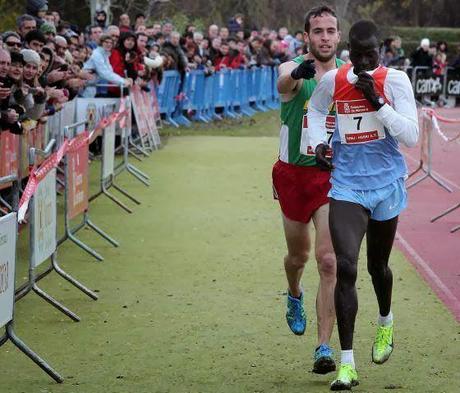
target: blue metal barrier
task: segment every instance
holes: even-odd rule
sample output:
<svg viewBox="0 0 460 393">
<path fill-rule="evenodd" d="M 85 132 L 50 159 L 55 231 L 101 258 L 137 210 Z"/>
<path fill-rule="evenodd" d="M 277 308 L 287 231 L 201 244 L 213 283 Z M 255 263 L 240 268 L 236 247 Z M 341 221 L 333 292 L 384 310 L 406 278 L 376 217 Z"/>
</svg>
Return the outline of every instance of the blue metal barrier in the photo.
<svg viewBox="0 0 460 393">
<path fill-rule="evenodd" d="M 192 122 L 183 114 L 187 112 L 194 120 L 206 122 L 224 117 L 237 118 L 243 115 L 252 116 L 258 111 L 266 111 L 279 108 L 279 97 L 276 84 L 278 76 L 277 68 L 263 66 L 249 69 L 239 69 L 233 70 L 225 69 L 208 76 L 201 70 L 197 70 L 186 73 L 181 86 L 181 79 L 178 71 L 164 71 L 163 79 L 158 89 L 158 97 L 160 113 L 164 115 L 167 122 L 177 127 L 181 125 L 189 126 Z"/>
<path fill-rule="evenodd" d="M 163 74 L 163 78 L 161 83 L 158 89 L 158 100 L 160 113 L 165 115 L 165 120 L 170 124 L 176 127 L 179 127 L 179 124 L 173 120 L 172 115 L 176 108 L 176 98 L 179 92 L 180 82 L 180 74 L 176 71 L 165 71 Z"/>
</svg>

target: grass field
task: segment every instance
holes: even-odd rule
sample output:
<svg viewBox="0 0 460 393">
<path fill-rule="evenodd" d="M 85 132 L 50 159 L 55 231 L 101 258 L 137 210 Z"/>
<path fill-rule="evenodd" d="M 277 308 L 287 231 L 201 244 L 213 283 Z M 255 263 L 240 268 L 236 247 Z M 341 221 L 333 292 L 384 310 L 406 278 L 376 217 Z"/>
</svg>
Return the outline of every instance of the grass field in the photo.
<svg viewBox="0 0 460 393">
<path fill-rule="evenodd" d="M 327 392 L 333 375 L 318 377 L 310 372 L 315 336 L 314 296 L 318 279 L 314 262 L 310 262 L 304 275 L 309 326 L 305 336 L 295 337 L 289 331 L 284 320 L 286 283 L 282 264 L 285 248 L 278 205 L 271 198 L 271 168 L 277 153 L 277 116 L 272 112 L 241 123 L 201 127 L 184 131 L 164 130 L 166 146 L 138 166 L 152 176 L 152 186 L 147 188 L 125 173 L 119 181 L 143 202 L 131 216 L 103 197 L 91 204 L 91 215 L 94 221 L 122 243 L 120 249 L 113 248 L 89 231 L 82 231 L 80 237 L 106 257 L 100 264 L 70 243 L 63 244 L 58 255 L 63 265 L 91 288 L 98 290 L 101 299 L 95 303 L 54 275 L 45 278 L 40 285 L 83 317 L 80 323 L 71 322 L 33 294 L 18 302 L 16 324 L 19 335 L 67 378 L 63 385 L 57 385 L 9 343 L 0 348 L 0 393 L 169 393 L 271 392 L 284 393 Z M 389 391 L 423 393 L 459 393 L 460 327 L 398 250 L 394 250 L 391 263 L 394 273 L 395 352 L 389 362 L 382 366 L 371 365 L 370 355 L 377 311 L 376 302 L 362 258 L 358 280 L 360 306 L 355 337 L 355 353 L 361 384 L 353 391 L 375 393 Z M 27 259 L 22 238 L 21 265 Z M 335 329 L 332 344 L 338 350 L 337 333 Z"/>
</svg>

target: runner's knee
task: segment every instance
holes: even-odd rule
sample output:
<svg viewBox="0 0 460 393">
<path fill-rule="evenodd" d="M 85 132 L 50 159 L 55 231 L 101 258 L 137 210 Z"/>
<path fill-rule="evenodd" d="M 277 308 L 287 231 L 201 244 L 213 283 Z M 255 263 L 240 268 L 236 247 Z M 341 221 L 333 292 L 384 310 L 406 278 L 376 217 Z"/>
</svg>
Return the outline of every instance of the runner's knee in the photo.
<svg viewBox="0 0 460 393">
<path fill-rule="evenodd" d="M 336 261 L 335 254 L 331 251 L 323 251 L 319 250 L 316 254 L 316 258 L 318 266 L 318 270 L 321 276 L 327 278 L 336 278 Z"/>
<path fill-rule="evenodd" d="M 357 275 L 357 263 L 350 259 L 346 258 L 338 259 L 337 268 L 337 285 L 348 286 L 354 286 L 356 281 Z"/>
<path fill-rule="evenodd" d="M 368 273 L 373 277 L 380 277 L 385 276 L 391 272 L 391 271 L 388 265 L 383 261 L 380 263 L 373 261 L 368 260 L 367 269 L 368 269 Z"/>
<path fill-rule="evenodd" d="M 298 268 L 303 268 L 305 265 L 309 257 L 309 253 L 307 252 L 301 252 L 297 253 L 289 253 L 285 258 L 285 264 Z"/>
</svg>

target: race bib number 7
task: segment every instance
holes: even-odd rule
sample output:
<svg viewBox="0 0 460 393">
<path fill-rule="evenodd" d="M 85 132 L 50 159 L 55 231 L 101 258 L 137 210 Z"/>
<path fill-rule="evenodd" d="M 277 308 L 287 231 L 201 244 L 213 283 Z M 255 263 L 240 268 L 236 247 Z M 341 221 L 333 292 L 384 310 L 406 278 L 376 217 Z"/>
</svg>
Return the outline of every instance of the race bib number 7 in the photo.
<svg viewBox="0 0 460 393">
<path fill-rule="evenodd" d="M 309 141 L 308 126 L 308 119 L 306 113 L 303 118 L 302 130 L 301 141 L 301 154 L 309 156 L 315 156 L 315 153 Z M 325 125 L 327 132 L 327 142 L 330 147 L 333 134 L 335 130 L 335 116 L 329 114 L 326 118 Z M 326 156 L 330 159 L 332 156 L 332 152 L 330 149 Z"/>
<path fill-rule="evenodd" d="M 359 99 L 361 100 L 340 101 L 336 101 L 336 105 L 338 128 L 342 145 L 343 144 L 355 144 L 366 143 L 377 140 L 385 139 L 385 131 L 383 123 L 377 119 L 375 110 L 366 99 Z"/>
</svg>

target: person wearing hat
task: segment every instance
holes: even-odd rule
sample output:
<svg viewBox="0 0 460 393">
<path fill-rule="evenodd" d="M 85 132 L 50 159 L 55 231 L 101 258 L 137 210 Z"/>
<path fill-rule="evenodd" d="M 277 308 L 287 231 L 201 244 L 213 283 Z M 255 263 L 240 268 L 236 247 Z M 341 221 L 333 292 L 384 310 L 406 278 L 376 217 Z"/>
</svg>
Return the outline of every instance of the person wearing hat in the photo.
<svg viewBox="0 0 460 393">
<path fill-rule="evenodd" d="M 40 30 L 43 34 L 44 35 L 47 42 L 47 43 L 51 41 L 54 42 L 54 40 L 56 36 L 56 27 L 52 24 L 46 22 L 41 25 Z"/>
<path fill-rule="evenodd" d="M 48 1 L 46 0 L 28 0 L 26 6 L 26 12 L 34 17 L 37 23 L 38 28 L 44 23 L 44 19 L 45 15 L 48 10 Z"/>
<path fill-rule="evenodd" d="M 21 52 L 24 64 L 22 82 L 23 91 L 28 91 L 24 102 L 24 104 L 26 111 L 25 115 L 32 120 L 38 120 L 41 116 L 44 110 L 47 96 L 44 90 L 40 85 L 38 81 L 38 77 L 41 61 L 39 54 L 35 51 L 30 49 L 23 49 Z"/>
<path fill-rule="evenodd" d="M 15 32 L 11 31 L 7 31 L 3 33 L 1 37 L 3 42 L 3 48 L 8 51 L 10 52 L 15 51 L 13 52 L 18 52 L 21 50 L 22 46 L 21 38 L 19 34 Z"/>
</svg>

